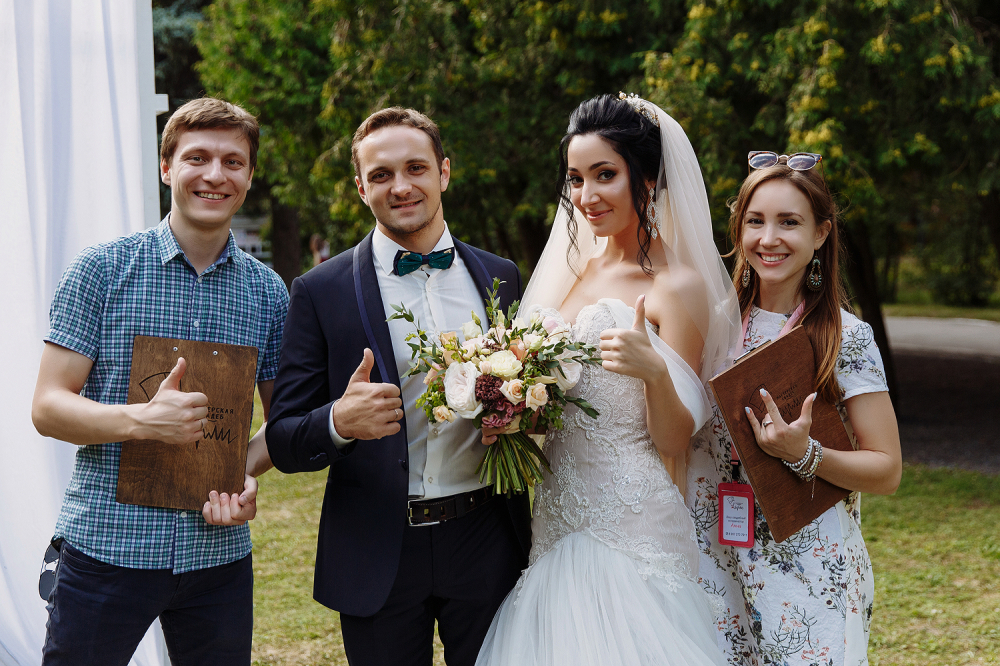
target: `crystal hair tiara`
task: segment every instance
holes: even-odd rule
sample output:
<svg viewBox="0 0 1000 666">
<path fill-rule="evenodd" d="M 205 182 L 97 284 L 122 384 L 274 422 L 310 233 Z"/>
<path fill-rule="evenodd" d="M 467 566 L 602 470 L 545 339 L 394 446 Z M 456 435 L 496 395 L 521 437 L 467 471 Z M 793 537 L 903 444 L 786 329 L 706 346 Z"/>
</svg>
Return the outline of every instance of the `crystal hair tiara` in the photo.
<svg viewBox="0 0 1000 666">
<path fill-rule="evenodd" d="M 627 103 L 638 113 L 654 124 L 655 126 L 659 127 L 659 122 L 654 111 L 649 108 L 649 103 L 644 100 L 634 93 L 627 94 L 619 91 L 619 99 Z"/>
</svg>

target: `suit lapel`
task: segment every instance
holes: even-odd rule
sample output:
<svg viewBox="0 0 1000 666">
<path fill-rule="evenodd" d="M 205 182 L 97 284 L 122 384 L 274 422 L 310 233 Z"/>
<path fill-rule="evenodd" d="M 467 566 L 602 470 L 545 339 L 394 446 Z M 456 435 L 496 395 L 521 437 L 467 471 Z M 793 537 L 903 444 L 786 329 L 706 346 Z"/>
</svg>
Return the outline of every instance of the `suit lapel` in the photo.
<svg viewBox="0 0 1000 666">
<path fill-rule="evenodd" d="M 368 234 L 355 249 L 353 265 L 355 294 L 361 315 L 363 327 L 383 382 L 400 385 L 391 338 L 386 318 L 374 263 L 372 245 L 373 232 Z"/>
<path fill-rule="evenodd" d="M 457 239 L 453 238 L 457 250 L 473 279 L 479 293 L 484 302 L 488 301 L 489 292 L 492 287 L 493 280 L 482 261 L 469 246 Z"/>
</svg>

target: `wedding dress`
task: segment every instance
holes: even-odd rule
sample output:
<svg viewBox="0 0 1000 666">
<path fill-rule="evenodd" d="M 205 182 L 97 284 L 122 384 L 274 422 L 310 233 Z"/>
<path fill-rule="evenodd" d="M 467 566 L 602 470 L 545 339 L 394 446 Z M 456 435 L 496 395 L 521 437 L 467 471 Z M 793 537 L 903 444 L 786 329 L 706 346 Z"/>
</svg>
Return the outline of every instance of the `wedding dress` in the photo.
<svg viewBox="0 0 1000 666">
<path fill-rule="evenodd" d="M 534 501 L 529 565 L 495 617 L 476 664 L 481 666 L 634 665 L 682 666 L 725 663 L 716 643 L 716 629 L 709 598 L 697 582 L 698 553 L 693 524 L 680 491 L 672 481 L 647 432 L 643 381 L 585 364 L 580 381 L 569 393 L 587 399 L 600 414 L 595 421 L 573 405 L 567 405 L 562 431 L 550 432 L 543 447 L 553 472 L 537 490 Z M 605 299 L 583 308 L 571 330 L 575 339 L 597 345 L 604 330 L 630 324 L 635 312 L 619 300 Z M 707 415 L 707 399 L 697 374 L 661 341 L 647 321 L 654 347 L 664 358 L 679 395 L 700 426 Z M 558 317 L 557 311 L 545 309 L 543 314 Z"/>
</svg>

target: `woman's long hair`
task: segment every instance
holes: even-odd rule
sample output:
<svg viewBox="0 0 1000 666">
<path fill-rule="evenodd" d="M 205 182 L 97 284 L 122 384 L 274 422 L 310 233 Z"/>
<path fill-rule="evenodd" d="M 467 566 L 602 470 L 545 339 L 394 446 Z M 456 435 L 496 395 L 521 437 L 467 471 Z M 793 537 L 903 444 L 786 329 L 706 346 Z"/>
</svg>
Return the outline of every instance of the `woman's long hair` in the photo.
<svg viewBox="0 0 1000 666">
<path fill-rule="evenodd" d="M 814 292 L 802 286 L 804 296 L 804 311 L 800 322 L 812 340 L 816 365 L 816 389 L 821 397 L 832 404 L 839 403 L 842 395 L 836 376 L 837 362 L 841 345 L 841 308 L 849 309 L 849 303 L 841 280 L 839 267 L 840 241 L 838 230 L 838 210 L 824 179 L 818 170 L 795 171 L 782 162 L 771 167 L 753 171 L 744 181 L 735 200 L 730 203 L 730 238 L 735 256 L 732 275 L 740 306 L 741 318 L 746 319 L 753 305 L 759 300 L 760 280 L 742 251 L 743 220 L 753 194 L 762 183 L 775 180 L 785 180 L 796 186 L 809 199 L 817 225 L 827 220 L 830 224 L 829 236 L 815 255 L 820 259 L 823 282 L 820 290 Z M 751 274 L 749 286 L 743 287 L 742 276 L 748 266 Z"/>
<path fill-rule="evenodd" d="M 635 110 L 629 103 L 609 94 L 604 94 L 583 102 L 571 114 L 567 131 L 560 144 L 559 201 L 567 212 L 570 244 L 567 250 L 567 260 L 570 266 L 574 265 L 574 256 L 577 252 L 577 225 L 572 202 L 567 195 L 568 149 L 571 140 L 578 136 L 594 134 L 608 141 L 614 151 L 622 157 L 627 168 L 633 205 L 639 219 L 637 234 L 640 249 L 636 260 L 647 274 L 653 274 L 648 254 L 652 239 L 646 221 L 648 207 L 652 204 L 645 182 L 657 180 L 661 157 L 661 140 L 659 127 Z"/>
</svg>

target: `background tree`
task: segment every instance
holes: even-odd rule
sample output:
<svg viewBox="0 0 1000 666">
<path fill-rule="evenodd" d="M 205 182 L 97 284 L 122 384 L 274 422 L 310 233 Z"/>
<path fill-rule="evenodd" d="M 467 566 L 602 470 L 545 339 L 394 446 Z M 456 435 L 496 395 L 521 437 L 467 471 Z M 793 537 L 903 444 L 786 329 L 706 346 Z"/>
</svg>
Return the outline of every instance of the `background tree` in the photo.
<svg viewBox="0 0 1000 666">
<path fill-rule="evenodd" d="M 372 111 L 395 104 L 423 109 L 441 125 L 446 150 L 453 162 L 453 178 L 446 200 L 448 222 L 459 237 L 514 259 L 529 270 L 540 255 L 556 195 L 557 148 L 571 110 L 583 99 L 601 92 L 616 92 L 641 74 L 642 52 L 668 49 L 679 35 L 684 21 L 683 3 L 651 0 L 624 5 L 612 0 L 569 2 L 510 0 L 375 0 L 363 3 L 343 0 L 219 0 L 210 7 L 195 39 L 204 59 L 198 69 L 208 90 L 244 103 L 260 116 L 263 129 L 261 167 L 275 201 L 298 212 L 301 237 L 323 232 L 336 251 L 352 244 L 371 228 L 371 216 L 356 194 L 350 162 L 350 141 L 356 127 Z"/>
<path fill-rule="evenodd" d="M 724 0 L 691 5 L 683 38 L 670 53 L 649 53 L 644 71 L 650 98 L 680 120 L 691 136 L 706 174 L 718 231 L 724 229 L 728 215 L 725 205 L 747 173 L 746 154 L 753 149 L 823 153 L 822 169 L 841 202 L 849 281 L 865 320 L 873 326 L 878 344 L 888 352 L 880 302 L 889 287 L 900 254 L 921 235 L 928 240 L 936 233 L 935 254 L 945 245 L 955 248 L 954 256 L 932 255 L 928 266 L 933 274 L 937 259 L 950 270 L 950 294 L 972 294 L 969 284 L 979 281 L 995 286 L 995 277 L 984 271 L 986 235 L 981 200 L 996 196 L 1000 103 L 995 55 L 983 36 L 993 24 L 978 14 L 988 3 L 924 0 L 830 0 L 817 2 Z M 891 388 L 895 388 L 891 353 L 884 354 Z"/>
<path fill-rule="evenodd" d="M 157 116 L 158 134 L 161 134 L 169 116 L 181 105 L 202 95 L 202 85 L 194 66 L 201 57 L 194 43 L 194 35 L 196 27 L 203 17 L 202 10 L 211 0 L 153 0 L 152 11 L 154 45 L 155 85 L 157 91 L 168 95 L 169 112 Z M 170 210 L 170 189 L 160 182 L 160 204 L 161 216 L 165 216 Z"/>
</svg>

